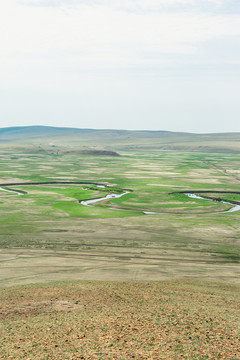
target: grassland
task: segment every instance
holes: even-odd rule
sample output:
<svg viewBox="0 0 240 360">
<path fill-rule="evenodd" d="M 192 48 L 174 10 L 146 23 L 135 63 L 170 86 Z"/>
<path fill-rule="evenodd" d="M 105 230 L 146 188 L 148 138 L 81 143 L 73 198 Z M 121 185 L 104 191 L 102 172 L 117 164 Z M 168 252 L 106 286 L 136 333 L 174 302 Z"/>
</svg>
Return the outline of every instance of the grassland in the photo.
<svg viewBox="0 0 240 360">
<path fill-rule="evenodd" d="M 240 312 L 238 292 L 240 286 L 199 280 L 184 280 L 179 281 L 137 282 L 101 282 L 97 281 L 65 282 L 60 282 L 49 284 L 14 287 L 3 290 L 0 294 L 0 328 L 2 336 L 0 342 L 0 359 L 32 359 L 36 360 L 51 359 L 55 360 L 72 359 L 123 359 L 152 360 L 181 359 L 227 359 L 235 360 L 239 359 L 239 324 Z"/>
<path fill-rule="evenodd" d="M 191 199 L 182 194 L 169 194 L 174 191 L 193 190 L 238 191 L 240 180 L 239 166 L 240 160 L 237 154 L 231 154 L 153 151 L 122 152 L 120 157 L 40 154 L 20 154 L 2 153 L 0 157 L 0 176 L 2 184 L 15 182 L 82 181 L 105 184 L 115 188 L 132 189 L 131 193 L 121 198 L 102 203 L 94 207 L 87 207 L 79 204 L 78 200 L 104 196 L 107 190 L 85 185 L 38 185 L 12 186 L 8 188 L 28 192 L 22 196 L 12 196 L 4 197 L 5 193 L 1 191 L 0 200 L 1 209 L 0 226 L 1 286 L 65 279 L 138 280 L 157 280 L 171 278 L 200 277 L 239 282 L 239 213 L 223 213 L 231 206 L 222 203 Z M 158 212 L 158 215 L 143 215 L 142 210 Z"/>
<path fill-rule="evenodd" d="M 15 151 L 27 153 L 48 153 L 56 154 L 77 153 L 98 151 L 130 151 L 142 149 L 146 151 L 153 150 L 201 151 L 206 152 L 230 152 L 240 153 L 240 133 L 198 134 L 163 131 L 139 131 L 117 130 L 77 129 L 69 128 L 38 126 L 28 126 L 24 127 L 0 128 L 0 146 L 11 152 L 13 143 Z"/>
<path fill-rule="evenodd" d="M 105 146 L 111 151 L 118 151 L 121 156 L 92 155 L 63 150 L 32 152 L 24 145 L 3 145 L 0 150 L 0 184 L 21 183 L 25 184 L 5 187 L 25 194 L 20 196 L 0 191 L 0 310 L 1 326 L 0 359 L 61 359 L 155 359 L 224 359 L 239 360 L 239 315 L 240 243 L 239 212 L 225 213 L 231 206 L 213 201 L 188 198 L 180 191 L 211 191 L 208 195 L 214 197 L 222 191 L 225 199 L 239 201 L 239 194 L 225 194 L 226 191 L 240 192 L 240 160 L 238 152 L 173 151 L 116 143 L 116 148 Z M 110 191 L 116 192 L 129 188 L 130 193 L 120 198 L 101 202 L 96 206 L 88 207 L 81 205 L 78 201 L 105 196 Z M 42 184 L 55 181 L 84 182 L 81 184 Z M 93 183 L 104 184 L 110 188 L 97 188 Z M 156 215 L 145 215 L 143 211 L 156 212 Z M 38 185 L 30 185 L 26 183 L 43 183 Z"/>
</svg>

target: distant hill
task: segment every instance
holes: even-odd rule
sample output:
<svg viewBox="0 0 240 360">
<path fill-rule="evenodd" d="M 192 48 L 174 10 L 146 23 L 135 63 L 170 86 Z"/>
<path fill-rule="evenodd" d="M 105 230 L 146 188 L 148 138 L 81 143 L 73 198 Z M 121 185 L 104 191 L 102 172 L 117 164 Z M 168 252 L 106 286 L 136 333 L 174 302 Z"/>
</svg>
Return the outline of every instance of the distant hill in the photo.
<svg viewBox="0 0 240 360">
<path fill-rule="evenodd" d="M 146 149 L 198 151 L 235 152 L 240 152 L 240 133 L 195 134 L 191 133 L 163 131 L 150 131 L 108 130 L 86 129 L 60 127 L 38 126 L 24 126 L 22 127 L 16 127 L 0 128 L 0 150 L 18 149 L 19 151 L 34 152 L 75 152 L 104 151 L 137 150 Z"/>
<path fill-rule="evenodd" d="M 45 135 L 48 139 L 48 137 L 52 137 L 71 136 L 77 133 L 81 133 L 81 134 L 90 132 L 93 130 L 83 129 L 58 127 L 42 126 L 25 126 L 21 127 L 14 127 L 0 128 L 0 140 L 7 141 L 24 141 L 28 140 L 33 141 L 36 139 L 42 139 Z"/>
</svg>

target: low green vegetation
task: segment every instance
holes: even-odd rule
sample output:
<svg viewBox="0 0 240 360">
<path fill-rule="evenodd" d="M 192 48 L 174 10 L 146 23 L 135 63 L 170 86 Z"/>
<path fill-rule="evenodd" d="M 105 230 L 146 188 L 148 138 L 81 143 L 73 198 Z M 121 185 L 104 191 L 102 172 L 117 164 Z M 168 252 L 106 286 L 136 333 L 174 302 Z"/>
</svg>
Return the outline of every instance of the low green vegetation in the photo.
<svg viewBox="0 0 240 360">
<path fill-rule="evenodd" d="M 67 145 L 52 152 L 42 150 L 34 154 L 21 143 L 21 152 L 14 147 L 0 151 L 0 186 L 9 189 L 21 192 L 20 196 L 0 190 L 0 333 L 0 359 L 60 360 L 65 359 L 143 359 L 226 359 L 237 360 L 239 356 L 239 333 L 238 314 L 240 245 L 239 212 L 226 212 L 232 205 L 214 201 L 190 198 L 179 191 L 208 192 L 208 196 L 221 197 L 230 201 L 240 201 L 239 189 L 240 181 L 240 159 L 237 153 L 170 151 L 147 147 L 137 149 L 137 139 L 135 146 L 116 142 L 116 149 L 121 156 L 92 155 L 66 151 Z M 119 198 L 101 201 L 94 206 L 81 205 L 82 200 L 106 197 L 110 193 L 121 194 L 126 191 L 130 192 Z M 80 183 L 48 184 L 43 183 L 56 181 Z M 98 184 L 107 186 L 102 189 Z M 230 195 L 227 191 L 237 192 Z M 23 182 L 27 185 L 16 185 Z"/>
<path fill-rule="evenodd" d="M 119 157 L 42 154 L 19 154 L 5 153 L 0 154 L 0 184 L 31 182 L 83 182 L 83 184 L 58 184 L 20 185 L 8 186 L 8 189 L 23 191 L 25 195 L 17 196 L 1 191 L 0 246 L 1 286 L 7 285 L 65 279 L 148 280 L 189 277 L 206 277 L 237 282 L 239 278 L 239 212 L 223 213 L 232 206 L 220 202 L 190 198 L 176 191 L 212 191 L 211 195 L 220 196 L 214 191 L 239 191 L 240 176 L 239 169 L 240 159 L 238 154 L 201 153 L 147 150 L 121 152 Z M 121 193 L 127 190 L 131 192 L 122 197 L 98 203 L 94 206 L 83 206 L 79 201 L 94 198 L 104 197 L 109 193 Z M 238 200 L 240 195 L 223 193 L 224 198 Z M 93 184 L 105 184 L 107 188 L 100 188 Z M 144 214 L 144 211 L 157 214 Z"/>
</svg>

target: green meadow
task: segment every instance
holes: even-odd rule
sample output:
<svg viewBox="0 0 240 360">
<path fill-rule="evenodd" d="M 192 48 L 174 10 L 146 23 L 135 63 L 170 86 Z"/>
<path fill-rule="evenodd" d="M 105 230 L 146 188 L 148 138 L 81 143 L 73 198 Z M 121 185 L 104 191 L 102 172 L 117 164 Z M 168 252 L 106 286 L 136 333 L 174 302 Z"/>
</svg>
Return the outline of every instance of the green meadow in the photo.
<svg viewBox="0 0 240 360">
<path fill-rule="evenodd" d="M 180 192 L 191 191 L 199 195 L 240 202 L 240 158 L 237 152 L 219 152 L 181 151 L 122 145 L 116 148 L 120 156 L 112 156 L 98 152 L 79 153 L 64 146 L 56 151 L 45 151 L 12 144 L 1 147 L 0 158 L 0 228 L 0 359 L 68 360 L 93 359 L 110 360 L 145 359 L 158 360 L 187 359 L 192 360 L 221 359 L 238 360 L 240 353 L 239 328 L 240 230 L 239 226 L 240 212 L 228 212 L 234 205 L 211 200 L 191 198 Z M 110 193 L 121 194 L 127 192 L 122 197 L 100 201 L 91 206 L 80 204 L 84 200 L 103 198 Z"/>
<path fill-rule="evenodd" d="M 1 184 L 16 183 L 5 188 L 25 193 L 21 195 L 0 191 L 1 218 L 0 247 L 1 270 L 0 281 L 1 286 L 70 279 L 123 280 L 154 280 L 191 277 L 214 279 L 235 282 L 239 281 L 240 238 L 239 233 L 239 212 L 225 212 L 233 206 L 214 201 L 190 198 L 176 191 L 213 191 L 239 191 L 240 177 L 240 159 L 237 153 L 184 152 L 134 149 L 135 151 L 121 151 L 119 156 L 94 156 L 74 154 L 31 154 L 2 152 L 0 158 L 0 172 Z M 91 206 L 84 206 L 78 201 L 103 197 L 110 193 L 120 193 L 126 190 L 131 192 L 119 198 L 106 200 Z M 82 184 L 59 184 L 17 185 L 19 183 L 55 182 L 82 182 Z M 224 199 L 237 201 L 240 196 L 236 194 L 225 194 Z M 105 184 L 107 188 L 99 188 L 91 184 Z M 143 214 L 151 211 L 156 214 Z"/>
</svg>

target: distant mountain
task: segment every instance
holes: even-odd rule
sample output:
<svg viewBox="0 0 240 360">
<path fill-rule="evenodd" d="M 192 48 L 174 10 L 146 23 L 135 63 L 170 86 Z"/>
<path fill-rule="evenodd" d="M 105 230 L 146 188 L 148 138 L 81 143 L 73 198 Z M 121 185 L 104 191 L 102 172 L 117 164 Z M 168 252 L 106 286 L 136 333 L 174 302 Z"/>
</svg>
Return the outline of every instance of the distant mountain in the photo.
<svg viewBox="0 0 240 360">
<path fill-rule="evenodd" d="M 21 127 L 14 127 L 0 128 L 0 140 L 19 141 L 26 141 L 26 139 L 28 139 L 32 140 L 38 138 L 42 138 L 43 136 L 52 137 L 58 137 L 62 135 L 65 136 L 70 136 L 77 133 L 85 133 L 91 131 L 90 129 L 80 129 L 59 127 L 41 126 L 25 126 Z"/>
<path fill-rule="evenodd" d="M 22 127 L 16 127 L 0 128 L 0 150 L 17 148 L 21 151 L 32 152 L 79 152 L 97 150 L 115 151 L 122 150 L 138 150 L 145 149 L 201 151 L 232 152 L 240 152 L 240 133 L 195 134 L 191 133 L 163 131 L 148 131 L 110 130 L 85 129 L 61 127 L 39 126 L 24 126 Z"/>
</svg>

